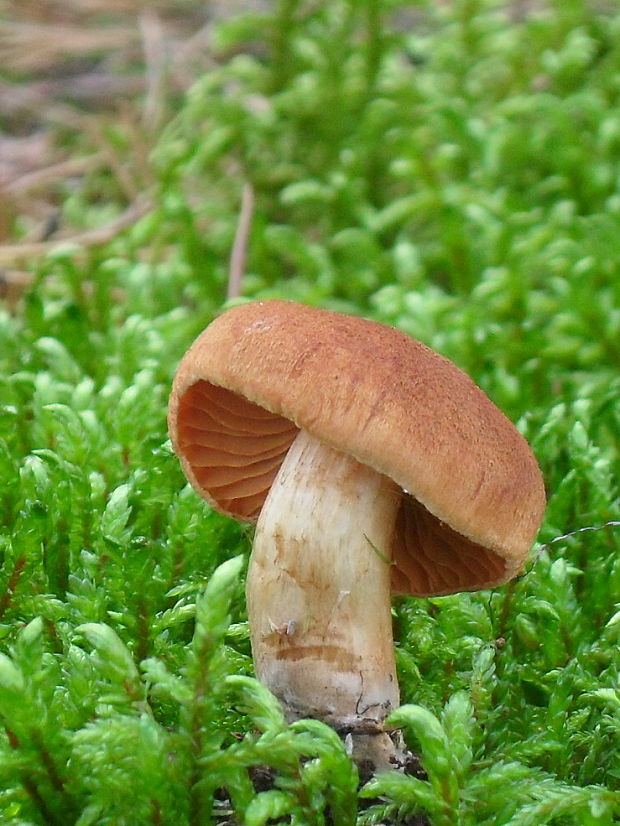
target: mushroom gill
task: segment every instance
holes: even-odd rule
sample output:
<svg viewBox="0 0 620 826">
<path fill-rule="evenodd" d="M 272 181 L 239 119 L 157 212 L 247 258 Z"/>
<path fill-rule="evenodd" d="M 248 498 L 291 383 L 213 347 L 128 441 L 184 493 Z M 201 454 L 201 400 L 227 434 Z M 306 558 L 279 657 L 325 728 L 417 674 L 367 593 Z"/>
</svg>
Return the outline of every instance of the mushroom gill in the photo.
<svg viewBox="0 0 620 826">
<path fill-rule="evenodd" d="M 463 591 L 480 589 L 501 579 L 505 572 L 506 562 L 498 555 L 461 535 L 430 513 L 424 506 L 411 496 L 404 495 L 398 515 L 393 548 L 392 586 L 393 592 L 415 596 L 443 595 Z"/>
<path fill-rule="evenodd" d="M 191 386 L 181 398 L 178 416 L 181 451 L 198 483 L 222 509 L 241 518 L 254 521 L 257 517 L 275 476 L 298 430 L 292 422 L 252 403 L 226 389 L 201 380 Z"/>
</svg>

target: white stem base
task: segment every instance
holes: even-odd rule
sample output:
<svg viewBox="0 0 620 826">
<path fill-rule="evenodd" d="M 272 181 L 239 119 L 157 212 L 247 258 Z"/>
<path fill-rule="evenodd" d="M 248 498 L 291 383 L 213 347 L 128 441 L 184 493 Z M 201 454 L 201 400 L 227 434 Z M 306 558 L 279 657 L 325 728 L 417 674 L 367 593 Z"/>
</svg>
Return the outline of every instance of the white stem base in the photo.
<svg viewBox="0 0 620 826">
<path fill-rule="evenodd" d="M 379 733 L 385 716 L 400 703 L 394 661 L 390 598 L 390 548 L 401 492 L 395 483 L 346 455 L 328 447 L 301 431 L 290 449 L 262 509 L 256 531 L 247 584 L 247 595 L 252 647 L 257 676 L 281 700 L 290 719 L 312 717 L 323 720 L 343 734 L 351 732 L 353 737 Z"/>
</svg>

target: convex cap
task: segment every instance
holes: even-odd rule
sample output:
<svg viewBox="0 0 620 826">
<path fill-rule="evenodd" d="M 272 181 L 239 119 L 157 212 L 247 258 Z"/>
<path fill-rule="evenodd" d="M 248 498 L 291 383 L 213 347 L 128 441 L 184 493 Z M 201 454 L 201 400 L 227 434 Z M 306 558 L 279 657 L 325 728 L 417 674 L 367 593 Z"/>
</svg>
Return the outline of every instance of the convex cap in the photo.
<svg viewBox="0 0 620 826">
<path fill-rule="evenodd" d="M 170 400 L 169 425 L 172 442 L 189 482 L 217 511 L 254 523 L 286 453 L 300 429 L 394 480 L 404 491 L 393 543 L 393 586 L 398 592 L 423 596 L 492 587 L 504 583 L 520 571 L 540 525 L 545 505 L 543 478 L 530 448 L 514 426 L 465 373 L 444 357 L 400 331 L 372 321 L 284 301 L 260 301 L 233 307 L 209 325 L 184 355 L 176 375 Z"/>
</svg>

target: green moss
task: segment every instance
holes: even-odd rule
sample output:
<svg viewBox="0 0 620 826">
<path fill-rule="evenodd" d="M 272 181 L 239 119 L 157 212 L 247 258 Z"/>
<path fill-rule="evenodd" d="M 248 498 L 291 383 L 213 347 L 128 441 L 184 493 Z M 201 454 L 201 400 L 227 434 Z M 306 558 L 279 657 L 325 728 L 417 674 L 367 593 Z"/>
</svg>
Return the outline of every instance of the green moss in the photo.
<svg viewBox="0 0 620 826">
<path fill-rule="evenodd" d="M 214 35 L 219 65 L 196 83 L 159 139 L 152 159 L 158 183 L 151 212 L 96 253 L 64 249 L 37 264 L 34 284 L 15 315 L 0 314 L 0 821 L 8 826 L 124 826 L 223 823 L 232 811 L 240 823 L 263 824 L 282 817 L 295 824 L 397 823 L 424 812 L 434 825 L 611 824 L 620 817 L 619 533 L 615 525 L 551 541 L 575 529 L 617 521 L 620 423 L 619 119 L 620 15 L 578 0 L 541 4 L 516 19 L 502 2 L 459 0 L 436 9 L 385 0 L 344 0 L 315 4 L 283 0 L 262 14 L 226 21 Z M 498 591 L 425 600 L 400 599 L 394 608 L 398 663 L 404 705 L 395 718 L 424 765 L 425 778 L 392 774 L 372 779 L 357 798 L 357 775 L 334 733 L 314 721 L 287 725 L 272 697 L 253 680 L 242 587 L 248 532 L 211 511 L 186 486 L 166 435 L 166 401 L 175 365 L 192 338 L 224 305 L 229 254 L 244 183 L 253 185 L 255 205 L 243 293 L 249 297 L 283 297 L 378 318 L 420 338 L 461 365 L 513 419 L 533 445 L 548 483 L 549 504 L 535 560 L 522 578 Z M 66 207 L 92 227 L 100 214 L 77 194 Z M 275 771 L 275 788 L 256 791 L 250 777 L 264 764 Z"/>
</svg>

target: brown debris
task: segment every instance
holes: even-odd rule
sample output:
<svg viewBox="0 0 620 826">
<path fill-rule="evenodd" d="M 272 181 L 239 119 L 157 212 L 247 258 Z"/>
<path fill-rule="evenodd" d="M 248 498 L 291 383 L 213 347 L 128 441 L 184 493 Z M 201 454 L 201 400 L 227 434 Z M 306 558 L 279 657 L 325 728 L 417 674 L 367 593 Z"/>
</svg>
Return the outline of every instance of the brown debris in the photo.
<svg viewBox="0 0 620 826">
<path fill-rule="evenodd" d="M 152 205 L 148 199 L 141 198 L 136 200 L 125 212 L 109 223 L 98 228 L 71 235 L 64 235 L 53 240 L 18 244 L 10 244 L 0 245 L 0 267 L 6 267 L 22 263 L 26 263 L 33 258 L 49 253 L 62 246 L 93 247 L 105 244 L 148 212 Z"/>
<path fill-rule="evenodd" d="M 0 119 L 0 203 L 0 299 L 11 309 L 30 281 L 23 271 L 33 259 L 54 250 L 60 243 L 88 247 L 104 244 L 151 209 L 149 195 L 155 183 L 149 157 L 159 132 L 174 111 L 171 103 L 210 62 L 207 43 L 214 9 L 196 0 L 29 0 L 7 0 L 0 23 Z M 85 187 L 89 198 L 107 197 L 119 212 L 117 218 L 96 229 L 71 224 L 63 210 L 63 201 L 79 187 Z M 106 183 L 105 197 L 90 191 L 92 176 L 102 176 Z M 230 3 L 229 12 L 242 3 Z"/>
</svg>

